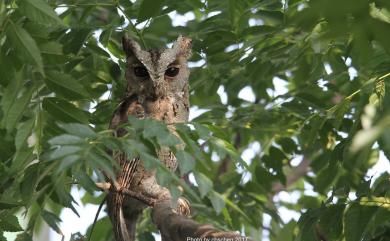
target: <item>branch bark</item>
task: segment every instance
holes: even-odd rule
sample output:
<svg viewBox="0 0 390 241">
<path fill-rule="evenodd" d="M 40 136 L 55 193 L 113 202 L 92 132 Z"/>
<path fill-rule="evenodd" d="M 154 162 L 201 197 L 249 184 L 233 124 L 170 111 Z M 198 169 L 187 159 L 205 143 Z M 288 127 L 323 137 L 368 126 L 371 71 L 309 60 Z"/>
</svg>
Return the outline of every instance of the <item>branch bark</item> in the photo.
<svg viewBox="0 0 390 241">
<path fill-rule="evenodd" d="M 160 231 L 162 237 L 162 241 L 209 241 L 213 240 L 228 241 L 249 241 L 252 240 L 239 234 L 240 233 L 225 231 L 221 231 L 216 229 L 210 225 L 206 225 L 200 224 L 185 216 L 177 214 L 170 206 L 170 200 L 166 200 L 164 201 L 158 202 L 154 205 L 152 213 L 152 219 L 154 223 Z"/>
</svg>

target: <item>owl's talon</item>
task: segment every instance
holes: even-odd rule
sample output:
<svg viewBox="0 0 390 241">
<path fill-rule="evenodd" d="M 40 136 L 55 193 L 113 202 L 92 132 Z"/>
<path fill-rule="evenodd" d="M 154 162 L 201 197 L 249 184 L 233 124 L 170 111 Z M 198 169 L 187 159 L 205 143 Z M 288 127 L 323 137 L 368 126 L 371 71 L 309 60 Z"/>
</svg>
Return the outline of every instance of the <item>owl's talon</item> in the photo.
<svg viewBox="0 0 390 241">
<path fill-rule="evenodd" d="M 181 215 L 186 216 L 188 217 L 190 214 L 190 205 L 189 201 L 185 198 L 183 197 L 179 197 L 177 201 L 177 206 L 175 210 L 175 212 L 176 212 Z"/>
</svg>

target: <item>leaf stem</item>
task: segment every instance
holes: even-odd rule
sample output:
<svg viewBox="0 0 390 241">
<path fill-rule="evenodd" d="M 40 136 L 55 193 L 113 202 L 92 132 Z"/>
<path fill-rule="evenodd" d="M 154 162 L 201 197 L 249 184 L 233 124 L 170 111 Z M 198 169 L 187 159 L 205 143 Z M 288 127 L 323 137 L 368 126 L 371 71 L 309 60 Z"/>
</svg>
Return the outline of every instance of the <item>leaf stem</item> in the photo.
<svg viewBox="0 0 390 241">
<path fill-rule="evenodd" d="M 378 80 L 381 80 L 386 78 L 390 76 L 390 72 L 378 78 Z"/>
<path fill-rule="evenodd" d="M 148 47 L 145 42 L 141 31 L 136 28 L 136 27 L 131 20 L 130 16 L 127 15 L 127 14 L 118 3 L 116 6 L 120 11 L 127 19 L 129 22 L 129 24 L 134 32 L 136 33 L 140 40 L 142 45 L 145 49 L 148 49 Z"/>
</svg>

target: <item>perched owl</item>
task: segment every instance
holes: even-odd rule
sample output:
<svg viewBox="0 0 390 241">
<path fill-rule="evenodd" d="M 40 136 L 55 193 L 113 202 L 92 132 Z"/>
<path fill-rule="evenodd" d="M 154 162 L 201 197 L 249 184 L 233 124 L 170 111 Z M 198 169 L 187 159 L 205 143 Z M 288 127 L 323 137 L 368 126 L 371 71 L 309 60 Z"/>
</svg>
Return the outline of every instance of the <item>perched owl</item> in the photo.
<svg viewBox="0 0 390 241">
<path fill-rule="evenodd" d="M 180 36 L 171 48 L 156 50 L 142 50 L 138 43 L 130 39 L 123 38 L 122 42 L 127 64 L 125 76 L 127 81 L 127 87 L 125 97 L 115 112 L 110 124 L 110 128 L 115 129 L 117 136 L 124 136 L 124 130 L 116 127 L 127 122 L 129 114 L 138 118 L 151 118 L 168 123 L 187 122 L 189 113 L 189 99 L 188 86 L 189 70 L 187 66 L 187 60 L 191 54 L 191 39 Z M 137 218 L 145 207 L 143 203 L 113 190 L 108 193 L 107 202 L 108 211 L 114 230 L 116 241 L 134 241 Z M 145 170 L 143 163 L 139 158 L 127 159 L 123 153 L 115 156 L 119 163 L 121 168 L 117 174 L 116 187 L 129 189 L 134 191 L 145 190 L 149 196 L 157 199 L 164 198 L 160 195 L 169 195 L 166 189 L 161 187 L 157 184 L 154 171 Z M 177 164 L 175 156 L 167 149 L 158 150 L 158 157 L 169 170 L 175 171 Z"/>
</svg>

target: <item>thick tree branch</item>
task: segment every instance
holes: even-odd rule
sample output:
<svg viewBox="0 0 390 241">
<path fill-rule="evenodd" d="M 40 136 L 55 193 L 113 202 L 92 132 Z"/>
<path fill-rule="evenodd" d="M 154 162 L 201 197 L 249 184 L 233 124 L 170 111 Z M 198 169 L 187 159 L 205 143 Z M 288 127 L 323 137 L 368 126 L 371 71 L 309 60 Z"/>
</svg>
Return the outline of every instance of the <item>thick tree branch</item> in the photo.
<svg viewBox="0 0 390 241">
<path fill-rule="evenodd" d="M 163 241 L 201 241 L 222 240 L 220 241 L 229 240 L 242 241 L 246 240 L 250 241 L 250 239 L 246 237 L 241 236 L 239 233 L 222 231 L 216 229 L 210 225 L 206 225 L 200 224 L 184 216 L 177 214 L 170 206 L 170 200 L 164 200 L 166 201 L 157 202 L 154 207 L 152 213 L 152 219 L 154 223 L 160 231 Z"/>
<path fill-rule="evenodd" d="M 210 240 L 219 241 L 250 241 L 252 240 L 239 234 L 240 233 L 219 230 L 210 225 L 200 224 L 185 216 L 189 214 L 185 211 L 189 209 L 189 202 L 179 197 L 177 209 L 173 209 L 171 206 L 171 200 L 157 200 L 149 198 L 142 194 L 142 192 L 136 192 L 126 189 L 121 189 L 120 192 L 128 196 L 143 202 L 152 208 L 152 219 L 154 223 L 160 231 L 162 237 L 162 241 L 212 241 Z M 103 190 L 114 191 L 110 183 L 96 183 L 97 187 Z"/>
</svg>

